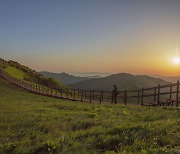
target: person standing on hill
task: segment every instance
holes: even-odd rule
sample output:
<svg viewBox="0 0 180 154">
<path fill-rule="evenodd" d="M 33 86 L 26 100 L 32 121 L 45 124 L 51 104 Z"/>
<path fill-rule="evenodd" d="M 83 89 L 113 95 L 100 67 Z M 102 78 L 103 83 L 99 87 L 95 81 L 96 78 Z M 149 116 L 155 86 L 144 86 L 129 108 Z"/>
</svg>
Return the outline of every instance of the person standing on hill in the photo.
<svg viewBox="0 0 180 154">
<path fill-rule="evenodd" d="M 114 100 L 114 104 L 117 104 L 117 102 L 118 90 L 116 85 L 114 85 L 113 96 Z"/>
</svg>

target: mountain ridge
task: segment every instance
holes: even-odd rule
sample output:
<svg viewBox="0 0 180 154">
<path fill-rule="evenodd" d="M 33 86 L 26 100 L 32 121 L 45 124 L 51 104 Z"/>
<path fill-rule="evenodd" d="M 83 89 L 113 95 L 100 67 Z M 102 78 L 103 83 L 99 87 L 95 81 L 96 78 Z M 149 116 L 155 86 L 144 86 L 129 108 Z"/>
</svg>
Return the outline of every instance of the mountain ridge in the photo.
<svg viewBox="0 0 180 154">
<path fill-rule="evenodd" d="M 46 77 L 53 77 L 55 78 L 64 84 L 67 85 L 79 82 L 80 81 L 87 80 L 90 78 L 86 77 L 78 77 L 68 74 L 64 72 L 60 73 L 53 73 L 45 71 L 42 71 L 38 73 L 41 74 L 45 76 Z"/>
<path fill-rule="evenodd" d="M 134 75 L 126 73 L 116 73 L 118 74 L 114 74 L 107 77 L 96 79 L 91 79 L 87 81 L 81 81 L 77 83 L 72 84 L 68 85 L 72 88 L 88 89 L 91 90 L 91 89 L 98 90 L 112 90 L 113 86 L 113 85 L 117 85 L 118 88 L 124 90 L 124 89 L 131 90 L 139 89 L 143 87 L 143 88 L 147 88 L 151 87 L 158 86 L 158 84 L 169 84 L 169 82 L 167 82 L 161 79 L 152 77 L 145 75 Z"/>
</svg>

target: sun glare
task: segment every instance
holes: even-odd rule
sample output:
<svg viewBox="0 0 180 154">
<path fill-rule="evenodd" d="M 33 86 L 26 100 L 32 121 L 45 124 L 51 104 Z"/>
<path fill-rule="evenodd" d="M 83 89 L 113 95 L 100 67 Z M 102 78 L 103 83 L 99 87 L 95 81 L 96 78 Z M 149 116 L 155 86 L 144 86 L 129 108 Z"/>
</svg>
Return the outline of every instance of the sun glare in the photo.
<svg viewBox="0 0 180 154">
<path fill-rule="evenodd" d="M 176 64 L 180 64 L 180 57 L 174 57 L 173 59 L 173 63 Z"/>
</svg>

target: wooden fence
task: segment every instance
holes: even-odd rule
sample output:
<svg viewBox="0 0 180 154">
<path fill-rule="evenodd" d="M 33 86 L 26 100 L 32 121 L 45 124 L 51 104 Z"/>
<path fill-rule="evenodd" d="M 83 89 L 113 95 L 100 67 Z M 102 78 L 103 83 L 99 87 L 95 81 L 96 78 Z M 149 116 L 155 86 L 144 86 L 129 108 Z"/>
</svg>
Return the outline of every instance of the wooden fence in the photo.
<svg viewBox="0 0 180 154">
<path fill-rule="evenodd" d="M 93 90 L 73 89 L 67 89 L 69 88 L 63 89 L 64 88 L 58 89 L 53 89 L 52 87 L 48 87 L 37 84 L 27 81 L 15 79 L 7 74 L 1 69 L 0 72 L 0 76 L 12 83 L 18 86 L 34 93 L 46 96 L 62 99 L 66 99 L 74 101 L 90 102 L 103 103 L 109 103 L 114 104 L 116 98 L 117 102 L 118 103 L 122 103 L 126 105 L 129 104 L 133 104 L 131 105 L 138 104 L 144 106 L 174 106 L 178 107 L 179 103 L 180 103 L 179 94 L 179 86 L 180 84 L 178 80 L 177 83 L 176 83 L 165 85 L 159 85 L 156 87 L 147 88 L 143 88 L 138 90 L 128 90 L 118 91 L 119 95 L 115 98 L 114 99 L 113 91 L 97 90 Z"/>
</svg>

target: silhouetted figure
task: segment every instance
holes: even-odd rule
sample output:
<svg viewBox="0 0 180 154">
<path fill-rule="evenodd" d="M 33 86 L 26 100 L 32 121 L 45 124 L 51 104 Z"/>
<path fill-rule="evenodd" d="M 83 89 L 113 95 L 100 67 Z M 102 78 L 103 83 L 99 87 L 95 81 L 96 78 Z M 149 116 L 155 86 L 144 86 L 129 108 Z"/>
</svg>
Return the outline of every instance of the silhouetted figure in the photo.
<svg viewBox="0 0 180 154">
<path fill-rule="evenodd" d="M 116 86 L 117 85 L 114 85 L 113 96 L 114 100 L 114 104 L 117 104 L 117 102 L 118 90 Z"/>
</svg>

